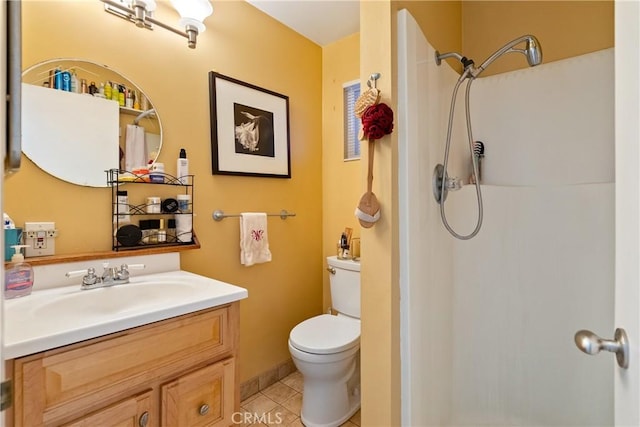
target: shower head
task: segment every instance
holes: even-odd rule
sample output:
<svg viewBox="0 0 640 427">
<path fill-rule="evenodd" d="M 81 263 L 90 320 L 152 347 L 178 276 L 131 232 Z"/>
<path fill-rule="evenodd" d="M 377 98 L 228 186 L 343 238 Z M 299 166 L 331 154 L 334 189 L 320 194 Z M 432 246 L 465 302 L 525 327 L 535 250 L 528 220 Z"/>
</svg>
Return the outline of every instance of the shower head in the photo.
<svg viewBox="0 0 640 427">
<path fill-rule="evenodd" d="M 509 42 L 495 52 L 478 67 L 471 72 L 472 77 L 475 78 L 479 76 L 488 66 L 505 53 L 514 52 L 520 52 L 526 56 L 529 66 L 534 66 L 539 65 L 542 61 L 542 51 L 539 42 L 535 36 L 531 35 L 525 35 Z M 523 49 L 514 48 L 519 44 L 525 42 L 525 48 Z"/>
<path fill-rule="evenodd" d="M 525 53 L 529 66 L 536 66 L 542 63 L 542 51 L 539 44 L 538 40 L 533 36 L 527 36 L 529 37 L 526 42 L 525 49 Z"/>
</svg>

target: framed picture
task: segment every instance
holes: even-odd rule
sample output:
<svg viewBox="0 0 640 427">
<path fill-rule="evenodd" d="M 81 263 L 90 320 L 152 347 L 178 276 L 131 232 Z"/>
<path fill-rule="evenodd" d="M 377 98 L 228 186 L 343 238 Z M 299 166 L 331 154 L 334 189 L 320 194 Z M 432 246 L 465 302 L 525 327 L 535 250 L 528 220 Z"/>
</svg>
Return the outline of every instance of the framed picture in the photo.
<svg viewBox="0 0 640 427">
<path fill-rule="evenodd" d="M 289 105 L 289 97 L 213 72 L 209 72 L 211 124 L 212 166 L 212 174 L 290 178 Z"/>
</svg>

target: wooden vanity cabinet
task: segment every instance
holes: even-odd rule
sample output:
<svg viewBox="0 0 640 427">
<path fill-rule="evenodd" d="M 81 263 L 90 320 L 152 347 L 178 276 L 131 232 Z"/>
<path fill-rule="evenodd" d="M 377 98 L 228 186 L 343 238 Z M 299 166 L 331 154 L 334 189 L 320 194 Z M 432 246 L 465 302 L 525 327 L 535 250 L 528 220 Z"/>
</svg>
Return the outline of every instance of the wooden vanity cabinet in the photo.
<svg viewBox="0 0 640 427">
<path fill-rule="evenodd" d="M 238 301 L 230 304 L 150 324 L 83 342 L 27 356 L 10 361 L 8 372 L 12 374 L 15 390 L 12 421 L 7 424 L 18 427 L 47 426 L 94 426 L 171 427 L 232 426 L 232 413 L 239 410 L 239 395 L 238 372 L 235 361 L 238 342 Z"/>
</svg>

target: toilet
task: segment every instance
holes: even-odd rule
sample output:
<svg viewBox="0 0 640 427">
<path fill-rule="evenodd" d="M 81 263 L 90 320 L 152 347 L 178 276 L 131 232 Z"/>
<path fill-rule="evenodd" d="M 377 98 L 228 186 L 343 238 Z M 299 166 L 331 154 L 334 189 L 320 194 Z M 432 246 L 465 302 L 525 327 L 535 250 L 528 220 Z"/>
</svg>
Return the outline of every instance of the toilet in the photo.
<svg viewBox="0 0 640 427">
<path fill-rule="evenodd" d="M 332 307 L 338 315 L 322 314 L 303 321 L 291 330 L 289 338 L 289 349 L 294 363 L 303 377 L 304 383 L 301 414 L 301 422 L 308 427 L 331 427 L 338 426 L 348 420 L 360 407 L 360 263 L 355 261 L 339 259 L 335 256 L 327 257 L 328 269 L 330 273 L 330 284 Z"/>
</svg>

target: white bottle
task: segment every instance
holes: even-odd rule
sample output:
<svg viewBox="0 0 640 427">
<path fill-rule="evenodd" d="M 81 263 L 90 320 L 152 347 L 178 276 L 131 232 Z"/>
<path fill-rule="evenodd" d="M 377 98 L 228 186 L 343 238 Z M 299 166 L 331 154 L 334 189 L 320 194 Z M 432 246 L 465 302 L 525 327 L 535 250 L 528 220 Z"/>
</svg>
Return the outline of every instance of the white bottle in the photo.
<svg viewBox="0 0 640 427">
<path fill-rule="evenodd" d="M 189 176 L 189 162 L 186 156 L 186 150 L 183 148 L 181 148 L 179 156 L 177 160 L 177 171 L 176 176 L 179 182 L 183 184 L 189 184 L 188 174 Z"/>
<path fill-rule="evenodd" d="M 78 79 L 74 69 L 73 71 L 72 69 L 71 73 L 70 88 L 72 93 L 80 93 L 80 89 L 78 83 Z"/>
</svg>

